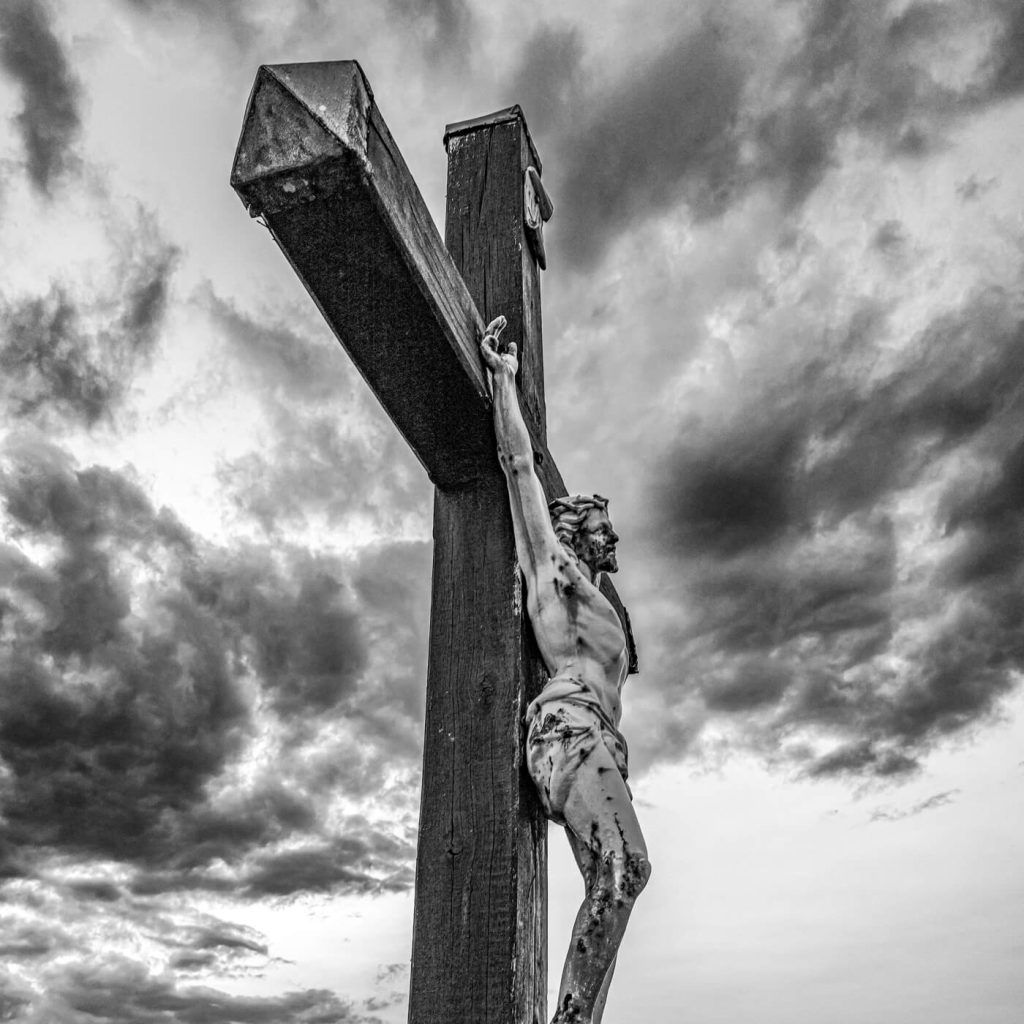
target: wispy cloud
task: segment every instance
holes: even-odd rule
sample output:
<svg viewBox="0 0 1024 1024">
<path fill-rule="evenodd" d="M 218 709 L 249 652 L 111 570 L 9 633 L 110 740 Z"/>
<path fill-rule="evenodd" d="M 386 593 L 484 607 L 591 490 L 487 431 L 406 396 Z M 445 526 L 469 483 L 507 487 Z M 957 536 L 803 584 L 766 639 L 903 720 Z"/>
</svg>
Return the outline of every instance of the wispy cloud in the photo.
<svg viewBox="0 0 1024 1024">
<path fill-rule="evenodd" d="M 148 364 L 157 345 L 179 252 L 161 236 L 150 215 L 139 209 L 126 233 L 127 241 L 113 243 L 113 288 L 81 296 L 68 284 L 54 281 L 44 295 L 0 296 L 0 368 L 3 372 L 0 394 L 13 417 L 45 428 L 57 425 L 94 427 L 102 422 L 111 423 L 138 371 Z"/>
<path fill-rule="evenodd" d="M 332 531 L 340 534 L 346 520 L 372 518 L 378 530 L 394 530 L 414 519 L 424 522 L 430 502 L 428 481 L 404 442 L 329 331 L 306 310 L 292 312 L 288 323 L 279 317 L 242 312 L 207 289 L 198 299 L 225 344 L 232 363 L 260 395 L 270 426 L 268 446 L 225 461 L 219 471 L 220 481 L 240 512 L 256 521 L 269 536 L 316 521 L 330 522 Z"/>
<path fill-rule="evenodd" d="M 905 809 L 899 810 L 888 807 L 880 807 L 873 811 L 869 819 L 871 823 L 882 821 L 893 822 L 916 816 L 920 814 L 952 803 L 960 790 L 955 789 L 936 794 Z"/>
</svg>

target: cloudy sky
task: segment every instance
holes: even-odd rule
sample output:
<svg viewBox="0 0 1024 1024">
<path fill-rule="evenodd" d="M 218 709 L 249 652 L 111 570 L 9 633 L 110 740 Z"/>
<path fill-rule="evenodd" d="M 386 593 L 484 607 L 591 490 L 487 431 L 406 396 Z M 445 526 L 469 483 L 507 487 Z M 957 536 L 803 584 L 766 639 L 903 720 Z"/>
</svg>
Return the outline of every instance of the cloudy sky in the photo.
<svg viewBox="0 0 1024 1024">
<path fill-rule="evenodd" d="M 393 1023 L 405 1019 L 429 594 L 430 486 L 263 229 L 249 219 L 227 182 L 248 93 L 260 63 L 357 58 L 437 222 L 444 216 L 444 125 L 520 102 L 542 156 L 555 214 L 546 231 L 545 334 L 550 446 L 571 489 L 606 493 L 621 538 L 618 589 L 631 610 L 643 663 L 624 700 L 636 796 L 656 873 L 635 914 L 606 1018 L 802 1024 L 1010 1024 L 1024 999 L 1024 817 L 1024 88 L 1024 9 L 1018 0 L 724 0 L 559 3 L 452 0 L 3 0 L 0 24 L 0 1019 L 48 1024 Z M 580 891 L 564 840 L 552 833 L 551 962 L 557 966 Z"/>
</svg>

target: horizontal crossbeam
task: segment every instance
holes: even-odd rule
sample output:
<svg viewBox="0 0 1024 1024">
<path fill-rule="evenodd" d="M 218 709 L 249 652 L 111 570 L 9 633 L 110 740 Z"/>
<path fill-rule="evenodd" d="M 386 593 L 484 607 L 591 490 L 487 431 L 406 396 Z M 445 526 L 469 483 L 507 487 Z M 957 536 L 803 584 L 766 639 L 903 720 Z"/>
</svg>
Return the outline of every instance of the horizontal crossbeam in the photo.
<svg viewBox="0 0 1024 1024">
<path fill-rule="evenodd" d="M 484 323 L 447 251 L 356 61 L 261 66 L 251 95 L 230 181 L 252 215 L 261 216 L 331 327 L 435 483 L 442 487 L 459 486 L 494 460 L 486 382 L 476 346 Z"/>
</svg>

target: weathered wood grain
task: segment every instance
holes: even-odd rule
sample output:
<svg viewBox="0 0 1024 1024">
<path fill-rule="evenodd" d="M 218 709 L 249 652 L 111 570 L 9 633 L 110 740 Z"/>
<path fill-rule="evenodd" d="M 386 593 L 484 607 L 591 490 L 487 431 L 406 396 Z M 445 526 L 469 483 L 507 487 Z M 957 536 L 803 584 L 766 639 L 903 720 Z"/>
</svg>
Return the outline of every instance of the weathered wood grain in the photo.
<svg viewBox="0 0 1024 1024">
<path fill-rule="evenodd" d="M 252 215 L 260 215 L 337 336 L 436 484 L 448 487 L 463 484 L 495 459 L 486 432 L 490 419 L 485 372 L 479 359 L 478 340 L 484 323 L 448 253 L 357 64 L 352 61 L 261 67 L 254 85 L 232 173 L 232 184 Z"/>
<path fill-rule="evenodd" d="M 449 162 L 446 216 L 446 245 L 482 315 L 487 320 L 501 313 L 509 321 L 501 339 L 518 346 L 520 367 L 517 376 L 522 410 L 536 446 L 546 446 L 546 416 L 543 381 L 543 354 L 539 270 L 525 238 L 523 226 L 523 180 L 526 167 L 538 160 L 519 107 L 513 107 L 482 118 L 447 126 L 445 139 Z M 486 238 L 485 245 L 473 241 Z"/>
<path fill-rule="evenodd" d="M 433 596 L 424 753 L 424 779 L 418 852 L 410 1017 L 412 1024 L 542 1024 L 546 1018 L 546 823 L 523 763 L 523 714 L 543 682 L 541 663 L 525 611 L 505 479 L 496 461 L 469 487 L 435 493 Z M 520 117 L 500 123 L 481 121 L 449 145 L 447 241 L 468 288 L 489 317 L 504 312 L 519 350 L 534 395 L 534 415 L 544 416 L 539 329 L 523 318 L 524 296 L 536 287 L 536 271 L 523 273 L 521 155 L 530 145 Z M 534 431 L 543 434 L 543 420 L 534 419 Z"/>
</svg>

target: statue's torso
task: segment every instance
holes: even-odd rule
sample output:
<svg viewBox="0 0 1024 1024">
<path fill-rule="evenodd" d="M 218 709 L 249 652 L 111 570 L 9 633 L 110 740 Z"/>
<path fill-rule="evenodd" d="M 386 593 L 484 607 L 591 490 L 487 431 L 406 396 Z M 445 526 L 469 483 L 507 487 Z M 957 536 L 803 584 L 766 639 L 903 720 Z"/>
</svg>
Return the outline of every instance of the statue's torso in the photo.
<svg viewBox="0 0 1024 1024">
<path fill-rule="evenodd" d="M 592 706 L 616 732 L 621 716 L 620 692 L 628 671 L 628 658 L 624 633 L 614 608 L 567 554 L 560 552 L 548 565 L 539 569 L 535 579 L 528 580 L 527 608 L 539 648 L 549 672 L 549 681 L 531 709 L 553 700 L 568 699 Z"/>
</svg>

